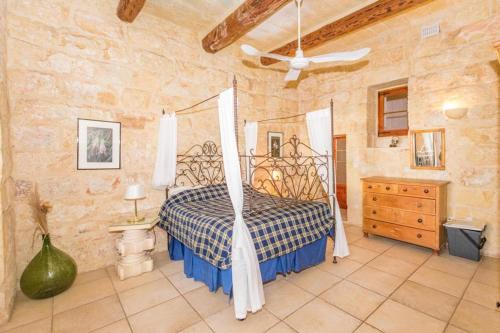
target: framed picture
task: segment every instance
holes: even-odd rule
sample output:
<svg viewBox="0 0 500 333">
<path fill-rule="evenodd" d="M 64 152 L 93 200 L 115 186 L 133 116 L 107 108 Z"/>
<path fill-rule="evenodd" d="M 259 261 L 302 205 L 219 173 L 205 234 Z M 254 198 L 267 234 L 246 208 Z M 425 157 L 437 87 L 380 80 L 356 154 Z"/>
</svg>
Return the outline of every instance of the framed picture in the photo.
<svg viewBox="0 0 500 333">
<path fill-rule="evenodd" d="M 78 121 L 77 170 L 84 170 L 109 169 L 120 169 L 121 165 L 121 123 L 117 122 L 92 120 L 79 118 Z"/>
<path fill-rule="evenodd" d="M 281 132 L 268 132 L 268 151 L 271 155 L 271 157 L 283 157 L 283 133 Z"/>
</svg>

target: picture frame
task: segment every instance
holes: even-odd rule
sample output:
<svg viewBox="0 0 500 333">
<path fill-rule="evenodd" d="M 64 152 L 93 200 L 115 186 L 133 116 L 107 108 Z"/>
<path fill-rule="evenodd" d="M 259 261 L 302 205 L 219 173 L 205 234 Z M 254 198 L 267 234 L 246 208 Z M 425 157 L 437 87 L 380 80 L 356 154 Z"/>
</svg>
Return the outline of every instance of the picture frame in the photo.
<svg viewBox="0 0 500 333">
<path fill-rule="evenodd" d="M 281 132 L 274 132 L 268 131 L 267 133 L 267 137 L 268 155 L 269 153 L 271 157 L 283 157 L 283 133 Z"/>
<path fill-rule="evenodd" d="M 94 170 L 117 169 L 121 169 L 121 123 L 119 122 L 96 120 L 77 118 L 77 170 Z"/>
<path fill-rule="evenodd" d="M 445 170 L 445 159 L 446 147 L 445 132 L 445 128 L 436 128 L 438 129 L 433 129 L 411 130 L 409 135 L 410 147 L 410 167 L 413 169 L 438 170 Z"/>
</svg>

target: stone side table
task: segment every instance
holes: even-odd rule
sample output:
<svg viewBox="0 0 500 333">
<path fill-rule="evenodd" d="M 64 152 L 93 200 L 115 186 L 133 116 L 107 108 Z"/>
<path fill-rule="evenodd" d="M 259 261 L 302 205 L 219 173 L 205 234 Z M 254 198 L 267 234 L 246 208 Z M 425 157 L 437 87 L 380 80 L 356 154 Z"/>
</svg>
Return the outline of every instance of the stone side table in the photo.
<svg viewBox="0 0 500 333">
<path fill-rule="evenodd" d="M 147 272 L 153 271 L 153 260 L 149 253 L 154 249 L 155 243 L 155 238 L 152 229 L 158 222 L 159 218 L 153 219 L 147 219 L 138 223 L 121 222 L 110 225 L 108 229 L 109 232 L 122 232 L 122 237 L 116 240 L 116 248 L 120 257 L 116 265 L 117 270 L 117 274 L 121 280 Z"/>
</svg>

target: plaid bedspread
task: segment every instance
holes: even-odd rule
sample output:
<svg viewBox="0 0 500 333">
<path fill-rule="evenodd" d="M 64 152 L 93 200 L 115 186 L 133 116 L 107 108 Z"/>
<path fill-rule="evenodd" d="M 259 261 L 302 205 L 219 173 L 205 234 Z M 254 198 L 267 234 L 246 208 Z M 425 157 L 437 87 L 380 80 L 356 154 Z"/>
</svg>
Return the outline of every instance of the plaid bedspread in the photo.
<svg viewBox="0 0 500 333">
<path fill-rule="evenodd" d="M 222 184 L 195 189 L 190 189 L 174 195 L 165 201 L 159 213 L 160 220 L 159 225 L 175 238 L 194 251 L 195 254 L 220 269 L 226 269 L 231 267 L 231 250 L 232 228 L 234 220 L 234 213 L 226 185 Z M 323 237 L 333 228 L 333 219 L 327 204 L 319 202 L 313 202 L 293 201 L 293 205 L 283 205 L 283 200 L 290 203 L 290 199 L 277 199 L 254 191 L 250 186 L 244 184 L 244 206 L 243 215 L 254 242 L 259 262 L 265 261 L 294 251 Z M 249 195 L 253 192 L 251 213 L 249 209 Z"/>
</svg>

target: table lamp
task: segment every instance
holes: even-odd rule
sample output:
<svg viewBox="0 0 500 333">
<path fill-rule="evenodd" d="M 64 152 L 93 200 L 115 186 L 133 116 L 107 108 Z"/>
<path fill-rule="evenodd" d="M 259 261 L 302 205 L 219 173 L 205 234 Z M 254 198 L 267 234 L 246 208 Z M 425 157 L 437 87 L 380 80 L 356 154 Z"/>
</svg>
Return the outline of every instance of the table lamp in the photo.
<svg viewBox="0 0 500 333">
<path fill-rule="evenodd" d="M 144 216 L 140 217 L 138 216 L 137 205 L 137 200 L 145 199 L 145 195 L 144 186 L 140 184 L 132 184 L 127 187 L 124 198 L 126 200 L 134 200 L 135 214 L 134 218 L 128 219 L 128 222 L 133 223 L 137 223 L 145 220 Z"/>
</svg>

